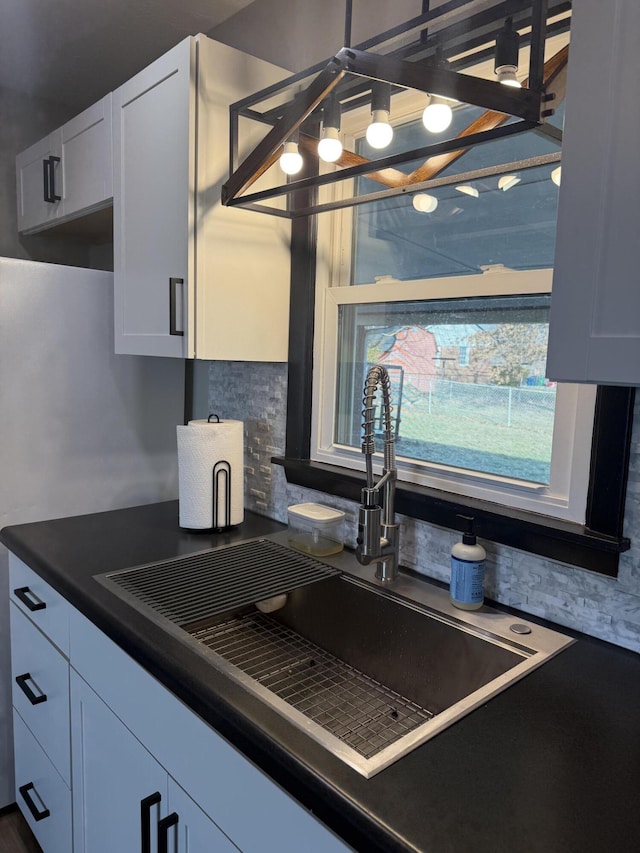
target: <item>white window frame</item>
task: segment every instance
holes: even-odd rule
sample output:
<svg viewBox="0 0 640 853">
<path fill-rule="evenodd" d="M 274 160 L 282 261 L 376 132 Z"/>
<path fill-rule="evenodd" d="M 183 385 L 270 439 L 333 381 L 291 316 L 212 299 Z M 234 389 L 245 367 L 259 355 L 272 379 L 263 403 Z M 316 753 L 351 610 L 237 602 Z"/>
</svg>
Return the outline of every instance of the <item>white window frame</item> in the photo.
<svg viewBox="0 0 640 853">
<path fill-rule="evenodd" d="M 338 323 L 340 306 L 372 303 L 496 296 L 546 294 L 551 291 L 552 270 L 498 272 L 414 281 L 331 287 L 325 276 L 318 276 L 316 301 L 311 453 L 311 460 L 364 471 L 364 459 L 359 449 L 336 444 L 334 440 L 337 393 Z M 594 386 L 562 384 L 557 387 L 550 483 L 545 485 L 427 462 L 398 459 L 398 479 L 458 495 L 482 499 L 512 508 L 536 512 L 566 520 L 584 523 L 587 496 L 596 390 Z M 381 471 L 381 453 L 376 470 Z"/>
</svg>

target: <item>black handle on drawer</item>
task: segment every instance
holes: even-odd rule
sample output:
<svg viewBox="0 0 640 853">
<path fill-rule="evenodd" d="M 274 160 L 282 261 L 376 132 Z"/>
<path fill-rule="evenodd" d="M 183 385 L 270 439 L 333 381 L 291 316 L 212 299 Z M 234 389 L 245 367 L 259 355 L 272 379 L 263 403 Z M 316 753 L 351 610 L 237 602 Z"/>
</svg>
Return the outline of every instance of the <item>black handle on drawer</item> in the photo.
<svg viewBox="0 0 640 853">
<path fill-rule="evenodd" d="M 170 827 L 178 825 L 179 820 L 178 813 L 174 812 L 159 821 L 158 826 L 158 853 L 169 853 L 168 839 Z"/>
<path fill-rule="evenodd" d="M 15 596 L 32 612 L 44 609 L 46 608 L 46 603 L 38 599 L 34 601 L 28 595 L 35 597 L 33 592 L 29 588 L 28 586 L 23 587 L 14 589 Z"/>
<path fill-rule="evenodd" d="M 176 298 L 177 284 L 184 284 L 184 279 L 172 277 L 169 280 L 169 297 L 170 319 L 170 335 L 183 336 L 185 331 L 181 330 L 178 330 L 176 324 L 176 317 L 177 313 L 176 302 Z"/>
<path fill-rule="evenodd" d="M 141 853 L 151 853 L 151 819 L 150 815 L 152 806 L 161 803 L 161 796 L 160 792 L 155 792 L 141 800 Z"/>
<path fill-rule="evenodd" d="M 28 698 L 32 705 L 36 705 L 47 701 L 47 696 L 45 693 L 35 694 L 26 682 L 31 679 L 30 673 L 25 673 L 15 678 L 16 682 L 23 692 Z"/>
<path fill-rule="evenodd" d="M 54 203 L 61 200 L 61 196 L 57 195 L 55 191 L 55 163 L 60 163 L 60 157 L 52 155 L 43 160 L 44 201 L 48 203 Z"/>
<path fill-rule="evenodd" d="M 39 821 L 50 816 L 50 811 L 45 807 L 41 812 L 29 793 L 32 790 L 36 791 L 33 783 L 28 783 L 28 784 L 20 786 L 18 790 L 22 796 L 29 810 L 35 821 Z M 40 799 L 39 794 L 38 797 Z"/>
</svg>

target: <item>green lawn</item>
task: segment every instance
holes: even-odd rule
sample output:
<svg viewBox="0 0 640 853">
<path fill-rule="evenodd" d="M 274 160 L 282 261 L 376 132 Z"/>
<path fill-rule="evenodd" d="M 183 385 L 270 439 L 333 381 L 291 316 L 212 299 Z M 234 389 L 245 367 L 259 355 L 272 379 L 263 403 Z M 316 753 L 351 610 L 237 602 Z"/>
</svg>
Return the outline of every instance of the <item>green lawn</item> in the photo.
<svg viewBox="0 0 640 853">
<path fill-rule="evenodd" d="M 398 441 L 398 454 L 413 456 L 459 467 L 469 467 L 475 470 L 539 482 L 548 482 L 553 430 L 553 414 L 546 399 L 542 410 L 531 404 L 512 405 L 510 426 L 507 424 L 508 412 L 501 399 L 499 405 L 481 405 L 471 406 L 460 401 L 446 399 L 443 394 L 437 400 L 433 397 L 430 411 L 427 397 L 415 394 L 413 399 L 404 398 Z"/>
</svg>

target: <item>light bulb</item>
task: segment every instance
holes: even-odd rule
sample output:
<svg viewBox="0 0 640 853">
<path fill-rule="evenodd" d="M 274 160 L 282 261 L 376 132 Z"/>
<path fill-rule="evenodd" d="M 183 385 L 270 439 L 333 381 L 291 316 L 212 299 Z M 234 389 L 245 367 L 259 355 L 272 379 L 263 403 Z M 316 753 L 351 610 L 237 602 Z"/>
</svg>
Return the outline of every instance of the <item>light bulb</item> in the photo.
<svg viewBox="0 0 640 853">
<path fill-rule="evenodd" d="M 391 143 L 393 136 L 393 129 L 389 122 L 389 112 L 385 110 L 374 110 L 372 113 L 372 120 L 366 131 L 366 140 L 371 147 L 378 149 L 382 149 L 386 147 Z"/>
<path fill-rule="evenodd" d="M 498 80 L 501 84 L 515 88 L 521 88 L 521 84 L 516 77 L 517 66 L 506 65 L 496 68 L 496 72 Z"/>
<path fill-rule="evenodd" d="M 303 167 L 303 159 L 298 150 L 298 144 L 295 142 L 287 142 L 284 146 L 284 150 L 279 160 L 280 168 L 288 175 L 293 175 L 298 173 Z"/>
<path fill-rule="evenodd" d="M 333 163 L 339 159 L 343 151 L 343 147 L 339 137 L 338 129 L 333 127 L 326 127 L 323 131 L 323 135 L 318 144 L 318 155 L 324 162 Z"/>
<path fill-rule="evenodd" d="M 561 182 L 561 165 L 552 170 L 550 177 L 552 181 L 556 186 L 560 186 Z"/>
<path fill-rule="evenodd" d="M 498 185 L 499 189 L 505 192 L 514 186 L 521 181 L 521 178 L 515 175 L 504 175 L 499 178 Z"/>
<path fill-rule="evenodd" d="M 445 100 L 437 96 L 431 96 L 430 102 L 424 110 L 422 118 L 424 126 L 429 132 L 436 133 L 442 132 L 450 126 L 453 114 L 451 107 Z"/>
<path fill-rule="evenodd" d="M 412 201 L 414 209 L 421 213 L 432 213 L 438 208 L 438 199 L 430 194 L 424 193 L 418 193 L 413 196 Z"/>
<path fill-rule="evenodd" d="M 455 187 L 456 190 L 462 193 L 471 197 L 477 198 L 479 197 L 479 193 L 478 189 L 472 186 L 468 185 L 460 185 Z"/>
</svg>

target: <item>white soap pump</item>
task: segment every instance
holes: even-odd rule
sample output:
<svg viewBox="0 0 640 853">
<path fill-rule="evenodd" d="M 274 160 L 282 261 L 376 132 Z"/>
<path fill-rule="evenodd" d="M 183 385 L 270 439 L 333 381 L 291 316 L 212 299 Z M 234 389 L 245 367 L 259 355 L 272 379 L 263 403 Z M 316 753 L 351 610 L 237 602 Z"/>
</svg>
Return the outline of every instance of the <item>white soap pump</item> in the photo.
<svg viewBox="0 0 640 853">
<path fill-rule="evenodd" d="M 462 542 L 455 543 L 451 551 L 450 599 L 455 607 L 465 610 L 476 610 L 482 607 L 484 600 L 484 578 L 486 553 L 484 548 L 478 544 L 474 531 L 474 517 L 459 515 L 458 518 L 462 520 L 466 528 L 463 532 Z"/>
</svg>

